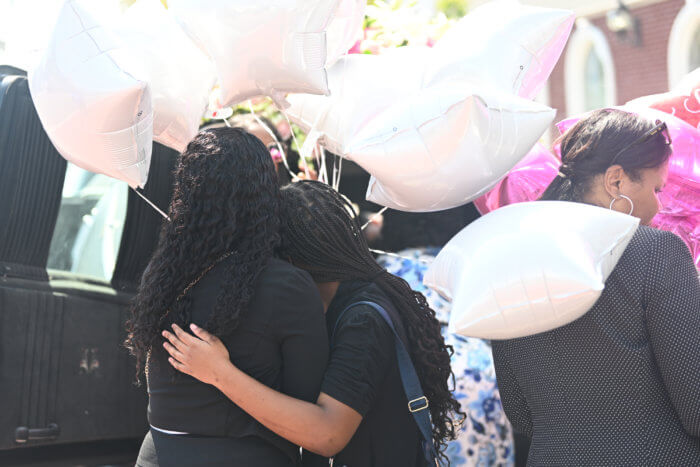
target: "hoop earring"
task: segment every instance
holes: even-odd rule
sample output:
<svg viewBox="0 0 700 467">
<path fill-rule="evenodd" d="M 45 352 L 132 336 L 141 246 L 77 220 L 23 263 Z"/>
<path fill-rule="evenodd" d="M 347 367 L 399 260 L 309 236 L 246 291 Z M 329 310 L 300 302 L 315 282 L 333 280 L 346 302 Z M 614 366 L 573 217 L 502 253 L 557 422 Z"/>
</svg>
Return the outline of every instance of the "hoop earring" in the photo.
<svg viewBox="0 0 700 467">
<path fill-rule="evenodd" d="M 628 214 L 628 215 L 632 215 L 632 214 L 634 210 L 634 205 L 632 200 L 628 197 L 624 195 L 620 194 L 619 196 L 618 194 L 618 198 L 613 198 L 609 206 L 609 209 L 612 210 L 613 208 L 614 203 L 621 198 L 627 200 L 630 204 L 630 210 Z"/>
</svg>

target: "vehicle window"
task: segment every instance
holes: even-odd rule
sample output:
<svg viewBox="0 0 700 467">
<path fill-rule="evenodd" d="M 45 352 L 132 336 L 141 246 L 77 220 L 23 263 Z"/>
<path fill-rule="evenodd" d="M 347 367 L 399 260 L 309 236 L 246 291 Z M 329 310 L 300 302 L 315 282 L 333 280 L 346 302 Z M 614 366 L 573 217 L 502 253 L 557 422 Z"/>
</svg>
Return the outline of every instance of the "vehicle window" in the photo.
<svg viewBox="0 0 700 467">
<path fill-rule="evenodd" d="M 60 208 L 50 247 L 47 269 L 60 270 L 110 281 L 115 267 L 127 211 L 128 185 L 122 182 L 106 176 L 92 173 L 68 163 L 63 189 Z"/>
</svg>

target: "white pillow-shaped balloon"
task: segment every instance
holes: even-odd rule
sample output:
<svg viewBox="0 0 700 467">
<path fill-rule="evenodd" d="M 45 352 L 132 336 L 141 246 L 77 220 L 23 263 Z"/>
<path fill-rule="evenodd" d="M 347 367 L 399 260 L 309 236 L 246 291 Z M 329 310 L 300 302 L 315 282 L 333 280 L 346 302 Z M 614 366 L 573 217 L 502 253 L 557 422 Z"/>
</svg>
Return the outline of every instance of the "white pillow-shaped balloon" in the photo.
<svg viewBox="0 0 700 467">
<path fill-rule="evenodd" d="M 126 12 L 115 27 L 117 35 L 128 45 L 123 51 L 127 55 L 125 62 L 130 64 L 129 73 L 137 78 L 150 84 L 154 110 L 153 129 L 155 141 L 182 152 L 197 132 L 207 105 L 209 96 L 216 79 L 215 68 L 206 55 L 196 47 L 159 0 L 137 0 Z"/>
<path fill-rule="evenodd" d="M 563 326 L 583 316 L 599 298 L 606 281 L 639 225 L 639 219 L 602 208 L 578 203 L 555 201 L 537 201 L 511 205 L 495 210 L 466 227 L 443 248 L 425 275 L 423 282 L 453 302 L 449 329 L 461 335 L 490 339 L 507 339 L 528 336 Z"/>
<path fill-rule="evenodd" d="M 283 102 L 285 92 L 301 92 L 315 94 L 328 94 L 326 72 L 327 48 L 326 31 L 341 0 L 279 0 L 261 1 L 239 0 L 168 0 L 168 8 L 198 46 L 204 50 L 215 63 L 222 91 L 222 105 L 229 106 L 258 95 L 269 95 L 279 103 Z"/>
<path fill-rule="evenodd" d="M 362 34 L 362 28 L 364 21 L 364 16 L 367 0 L 341 0 L 339 5 L 327 30 L 327 54 L 326 65 L 331 66 L 351 48 Z"/>
<path fill-rule="evenodd" d="M 547 106 L 508 94 L 466 85 L 446 85 L 438 88 L 422 90 L 417 94 L 409 95 L 373 119 L 354 139 L 345 156 L 360 165 L 372 175 L 367 192 L 367 200 L 399 210 L 421 212 L 443 210 L 467 203 L 486 193 L 526 155 L 554 119 L 555 111 Z"/>
<path fill-rule="evenodd" d="M 532 99 L 541 90 L 558 60 L 567 41 L 576 16 L 572 11 L 523 5 L 515 0 L 499 0 L 490 2 L 475 9 L 456 24 L 434 45 L 431 65 L 427 69 L 424 86 L 431 86 L 447 82 L 468 80 L 472 83 L 493 85 L 504 91 Z"/>
<path fill-rule="evenodd" d="M 320 136 L 318 141 L 328 150 L 338 155 L 345 156 L 356 135 L 374 118 L 389 107 L 415 93 L 419 90 L 428 48 L 403 47 L 381 55 L 353 54 L 342 58 L 329 69 L 328 77 L 331 96 L 318 96 L 306 94 L 292 94 L 287 97 L 290 106 L 286 111 L 289 118 L 308 134 L 311 130 Z"/>
<path fill-rule="evenodd" d="M 119 65 L 116 57 L 124 52 L 124 45 L 118 38 L 103 27 L 76 1 L 70 0 L 65 3 L 60 13 L 49 44 L 37 68 L 29 71 L 29 85 L 32 98 L 43 126 L 52 142 L 63 157 L 84 169 L 125 181 L 132 187 L 143 187 L 147 179 L 152 149 L 153 114 L 150 88 L 146 82 L 135 78 Z"/>
</svg>

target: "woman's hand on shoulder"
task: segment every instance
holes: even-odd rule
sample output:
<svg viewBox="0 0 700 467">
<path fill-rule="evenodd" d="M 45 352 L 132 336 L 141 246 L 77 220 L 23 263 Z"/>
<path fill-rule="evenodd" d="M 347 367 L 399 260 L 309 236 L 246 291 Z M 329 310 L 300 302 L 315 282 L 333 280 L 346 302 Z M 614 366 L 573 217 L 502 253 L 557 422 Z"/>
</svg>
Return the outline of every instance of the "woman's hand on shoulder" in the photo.
<svg viewBox="0 0 700 467">
<path fill-rule="evenodd" d="M 173 332 L 163 331 L 162 335 L 166 340 L 163 345 L 166 350 L 170 355 L 169 362 L 177 370 L 208 384 L 216 385 L 222 374 L 227 368 L 232 366 L 228 350 L 219 338 L 194 324 L 189 325 L 194 336 L 181 329 L 176 323 L 172 325 Z"/>
</svg>

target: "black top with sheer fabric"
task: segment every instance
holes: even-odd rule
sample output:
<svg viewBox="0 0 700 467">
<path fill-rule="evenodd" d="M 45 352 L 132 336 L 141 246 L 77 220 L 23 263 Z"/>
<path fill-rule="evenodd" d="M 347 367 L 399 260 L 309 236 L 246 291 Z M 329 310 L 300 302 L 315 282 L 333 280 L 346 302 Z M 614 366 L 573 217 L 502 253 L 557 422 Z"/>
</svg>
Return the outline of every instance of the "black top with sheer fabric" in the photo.
<svg viewBox="0 0 700 467">
<path fill-rule="evenodd" d="M 408 402 L 401 382 L 394 344 L 394 334 L 378 312 L 367 305 L 358 305 L 345 312 L 335 326 L 339 316 L 350 304 L 362 301 L 374 302 L 386 309 L 402 336 L 403 331 L 399 315 L 390 300 L 377 284 L 361 281 L 348 281 L 341 284 L 327 312 L 327 323 L 330 337 L 335 327 L 335 332 L 332 338 L 329 364 L 323 379 L 321 391 L 352 408 L 364 417 L 350 443 L 334 459 L 334 466 L 363 467 L 375 466 L 390 467 L 410 467 L 424 464 L 420 434 L 407 406 Z M 304 455 L 304 466 L 327 466 L 319 458 Z"/>
<path fill-rule="evenodd" d="M 328 343 L 322 302 L 318 291 L 309 274 L 280 259 L 271 259 L 258 278 L 254 294 L 247 308 L 241 315 L 239 326 L 232 334 L 221 337 L 229 351 L 232 362 L 243 371 L 269 387 L 302 400 L 316 401 L 328 356 Z M 299 461 L 299 448 L 271 432 L 234 404 L 213 386 L 202 383 L 188 375 L 176 374 L 167 361 L 167 352 L 160 346 L 155 346 L 148 365 L 149 423 L 155 428 L 206 436 L 237 438 L 236 451 L 242 456 L 240 439 L 255 437 L 255 450 L 260 451 L 260 439 L 269 445 L 271 457 L 279 457 L 280 449 L 294 462 Z M 192 303 L 192 322 L 204 326 L 216 304 L 226 265 L 234 259 L 227 259 L 215 267 L 190 291 Z M 233 457 L 230 465 L 239 465 Z"/>
</svg>

